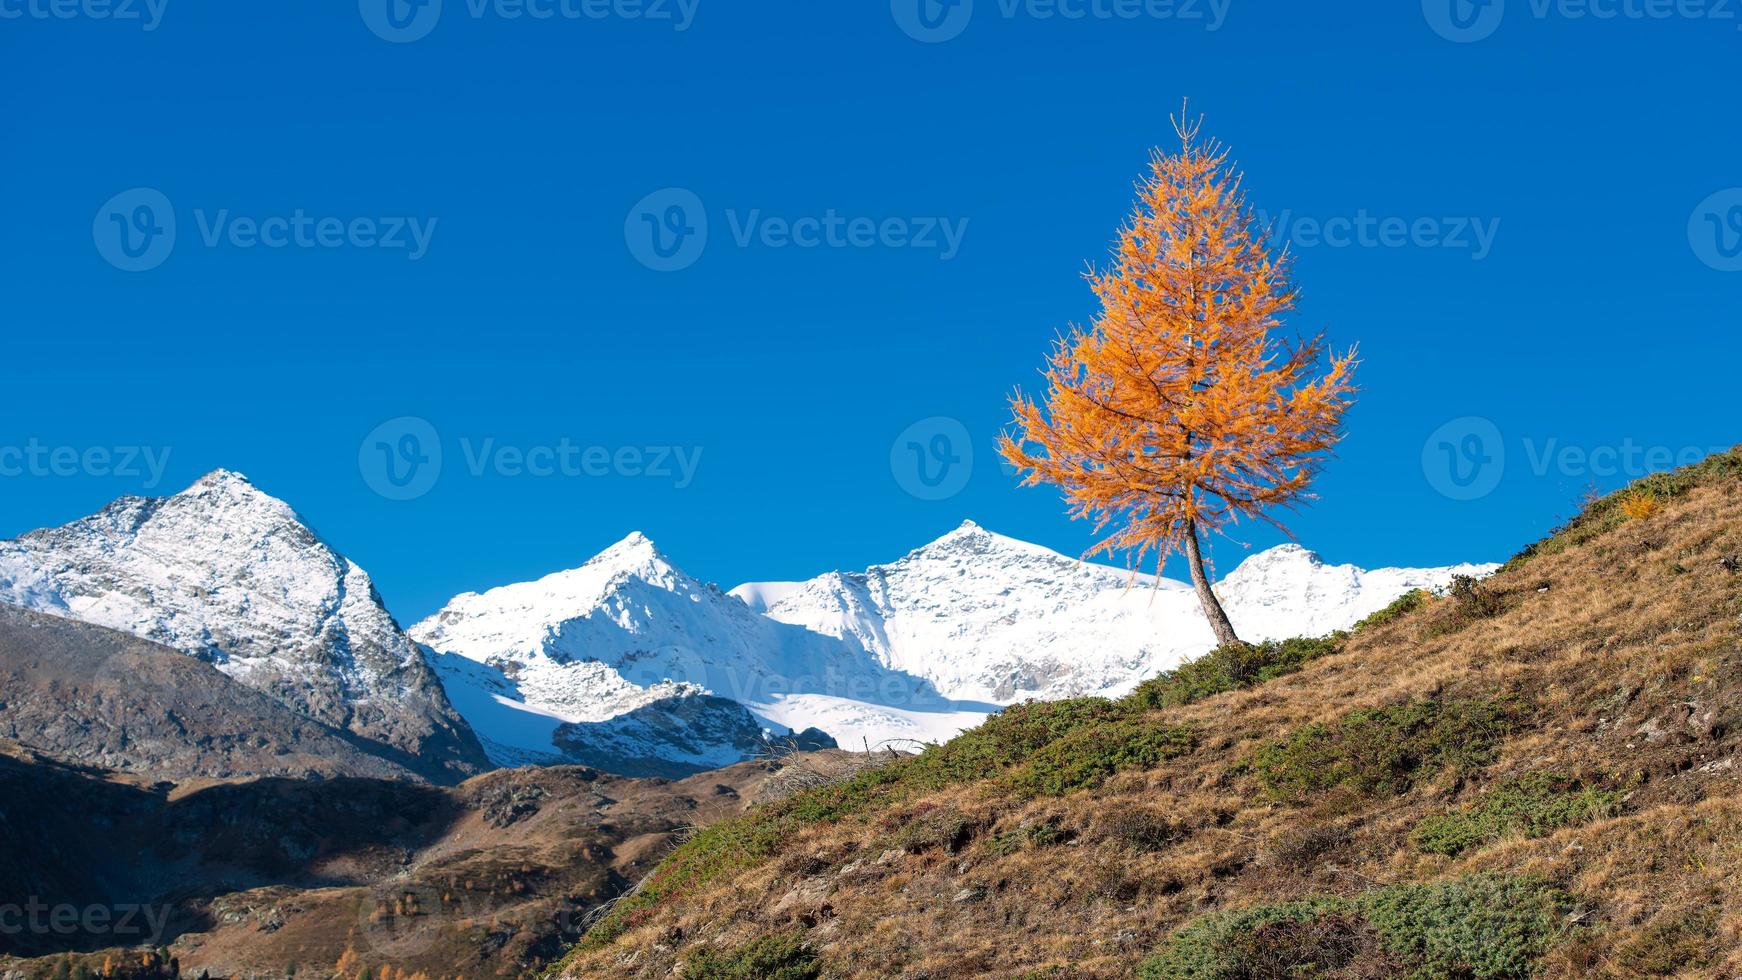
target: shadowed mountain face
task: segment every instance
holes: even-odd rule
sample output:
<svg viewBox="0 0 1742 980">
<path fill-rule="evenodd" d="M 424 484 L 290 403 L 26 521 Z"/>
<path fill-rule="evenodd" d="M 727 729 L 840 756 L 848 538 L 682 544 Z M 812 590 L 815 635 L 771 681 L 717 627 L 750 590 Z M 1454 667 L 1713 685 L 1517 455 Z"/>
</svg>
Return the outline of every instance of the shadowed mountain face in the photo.
<svg viewBox="0 0 1742 980">
<path fill-rule="evenodd" d="M 345 731 L 323 725 L 234 680 L 205 663 L 168 648 L 113 630 L 0 604 L 0 735 L 64 762 L 144 774 L 166 780 L 258 776 L 414 778 L 415 760 Z"/>
<path fill-rule="evenodd" d="M 165 946 L 187 976 L 235 977 L 327 976 L 348 950 L 358 963 L 438 976 L 517 977 L 540 969 L 577 937 L 589 912 L 642 878 L 678 833 L 739 811 L 767 775 L 762 766 L 746 765 L 680 782 L 618 778 L 581 767 L 499 770 L 449 788 L 398 780 L 339 778 L 312 781 L 280 778 L 178 786 L 63 764 L 0 742 L 0 903 L 9 927 L 0 931 L 0 977 L 49 978 L 65 951 L 88 955 L 93 970 L 117 947 Z M 72 918 L 55 925 L 55 909 Z"/>
<path fill-rule="evenodd" d="M 398 753 L 427 778 L 450 783 L 489 767 L 480 744 L 452 706 L 417 649 L 385 609 L 366 572 L 327 545 L 284 503 L 261 492 L 239 474 L 218 470 L 171 498 L 121 498 L 91 517 L 0 543 L 0 602 L 132 633 L 196 657 L 308 719 L 379 745 L 388 754 Z"/>
</svg>

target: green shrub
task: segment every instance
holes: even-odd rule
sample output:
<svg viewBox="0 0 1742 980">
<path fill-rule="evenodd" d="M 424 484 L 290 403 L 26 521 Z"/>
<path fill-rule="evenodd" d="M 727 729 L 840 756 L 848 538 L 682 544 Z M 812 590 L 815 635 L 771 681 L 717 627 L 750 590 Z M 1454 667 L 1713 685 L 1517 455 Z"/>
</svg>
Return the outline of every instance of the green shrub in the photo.
<svg viewBox="0 0 1742 980">
<path fill-rule="evenodd" d="M 1444 770 L 1473 770 L 1492 761 L 1498 743 L 1510 727 L 1510 712 L 1498 703 L 1479 700 L 1422 701 L 1350 712 L 1333 723 L 1308 725 L 1287 737 L 1261 745 L 1246 765 L 1273 799 L 1300 801 L 1339 785 L 1367 795 L 1389 795 L 1404 792 L 1419 780 Z"/>
<path fill-rule="evenodd" d="M 1411 835 L 1412 842 L 1423 851 L 1451 856 L 1508 837 L 1542 838 L 1557 829 L 1608 817 L 1619 812 L 1620 793 L 1580 787 L 1576 781 L 1545 773 L 1534 773 L 1501 782 L 1481 800 L 1464 809 L 1427 818 L 1420 822 Z"/>
<path fill-rule="evenodd" d="M 1296 638 L 1253 645 L 1245 644 L 1220 647 L 1203 656 L 1141 683 L 1125 701 L 1136 708 L 1146 710 L 1186 705 L 1223 692 L 1256 685 L 1299 670 L 1307 662 L 1338 651 L 1347 634 L 1337 633 L 1323 638 Z"/>
<path fill-rule="evenodd" d="M 1439 883 L 1394 886 L 1365 894 L 1359 903 L 1366 918 L 1379 932 L 1382 947 L 1413 967 L 1412 977 L 1427 978 L 1467 976 L 1480 980 L 1534 976 L 1537 961 L 1569 933 L 1565 920 L 1572 907 L 1571 897 L 1536 878 L 1481 874 Z"/>
<path fill-rule="evenodd" d="M 987 842 L 990 849 L 998 855 L 1008 856 L 1028 848 L 1036 848 L 1052 846 L 1070 840 L 1070 835 L 1054 823 L 1042 821 L 1025 823 L 1014 829 L 995 835 Z"/>
<path fill-rule="evenodd" d="M 1376 936 L 1356 914 L 1352 902 L 1335 898 L 1311 898 L 1201 916 L 1181 929 L 1158 952 L 1141 963 L 1138 973 L 1141 980 L 1244 980 L 1261 977 L 1311 977 L 1342 969 L 1359 954 L 1358 944 L 1364 932 L 1372 936 L 1369 945 L 1376 945 Z"/>
<path fill-rule="evenodd" d="M 1162 724 L 1140 718 L 1100 724 L 1079 729 L 1043 747 L 1010 775 L 1011 786 L 1028 795 L 1060 796 L 1097 786 L 1111 775 L 1126 770 L 1151 768 L 1190 751 L 1196 744 L 1196 733 L 1188 726 Z"/>
<path fill-rule="evenodd" d="M 930 747 L 915 759 L 906 779 L 922 789 L 932 790 L 989 778 L 1023 762 L 1051 744 L 1075 732 L 1128 717 L 1134 709 L 1129 705 L 1094 697 L 1048 702 L 1027 702 L 1009 707 L 947 743 Z"/>
<path fill-rule="evenodd" d="M 889 845 L 911 853 L 922 853 L 929 850 L 942 849 L 953 853 L 961 849 L 972 837 L 975 829 L 973 824 L 958 808 L 947 806 L 930 808 L 907 817 L 889 839 Z"/>
<path fill-rule="evenodd" d="M 1449 977 L 1495 980 L 1533 977 L 1544 954 L 1571 934 L 1564 921 L 1571 904 L 1569 897 L 1538 879 L 1495 875 L 1476 875 L 1440 883 L 1398 885 L 1374 890 L 1352 898 L 1317 897 L 1204 916 L 1185 926 L 1138 968 L 1142 980 L 1236 980 L 1322 976 L 1360 963 L 1362 974 L 1409 977 L 1418 980 Z"/>
<path fill-rule="evenodd" d="M 723 951 L 703 947 L 685 957 L 683 975 L 686 980 L 815 980 L 821 972 L 816 953 L 800 933 L 782 933 L 762 937 L 734 949 Z"/>
<path fill-rule="evenodd" d="M 1416 589 L 1400 597 L 1384 608 L 1364 618 L 1354 626 L 1351 632 L 1356 633 L 1376 628 L 1397 620 L 1427 604 L 1432 597 L 1431 593 L 1424 589 Z"/>
<path fill-rule="evenodd" d="M 1454 575 L 1447 591 L 1452 601 L 1449 610 L 1430 625 L 1427 632 L 1428 636 L 1442 636 L 1458 632 L 1476 621 L 1496 617 L 1507 611 L 1517 601 L 1483 583 L 1475 577 L 1467 575 Z"/>
</svg>

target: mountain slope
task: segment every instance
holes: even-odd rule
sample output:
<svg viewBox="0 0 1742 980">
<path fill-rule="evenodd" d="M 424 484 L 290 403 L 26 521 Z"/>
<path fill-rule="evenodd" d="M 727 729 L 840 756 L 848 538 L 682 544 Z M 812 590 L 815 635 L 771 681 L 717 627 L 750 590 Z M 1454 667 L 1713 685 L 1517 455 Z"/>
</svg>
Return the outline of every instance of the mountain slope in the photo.
<svg viewBox="0 0 1742 980">
<path fill-rule="evenodd" d="M 1143 685 L 1124 700 L 1085 699 L 1016 707 L 952 743 L 761 808 L 697 835 L 594 929 L 561 970 L 562 977 L 708 975 L 1144 978 L 1293 976 L 1732 977 L 1742 968 L 1742 852 L 1734 844 L 1742 829 L 1742 669 L 1742 449 L 1608 497 L 1479 585 L 1401 601 L 1344 638 L 1217 653 Z"/>
<path fill-rule="evenodd" d="M 409 758 L 431 778 L 452 780 L 489 765 L 467 725 L 450 706 L 431 670 L 382 604 L 366 572 L 321 541 L 286 504 L 261 492 L 240 475 L 218 470 L 171 498 L 121 498 L 97 514 L 59 528 L 36 531 L 0 544 L 0 602 L 124 631 L 193 655 L 317 722 L 350 732 Z"/>
<path fill-rule="evenodd" d="M 132 965 L 151 947 L 178 959 L 183 977 L 332 977 L 348 951 L 354 964 L 341 974 L 353 980 L 363 965 L 437 977 L 522 977 L 536 972 L 574 939 L 588 913 L 645 873 L 665 845 L 688 829 L 737 813 L 769 775 L 762 766 L 746 765 L 677 783 L 619 778 L 575 766 L 490 772 L 450 788 L 403 780 L 363 779 L 208 781 L 175 786 L 43 760 L 0 744 L 0 892 L 16 903 L 0 936 L 0 977 L 51 980 L 70 975 L 58 952 L 85 951 L 83 976 L 172 976 L 173 972 L 102 972 L 103 962 Z M 29 908 L 79 908 L 77 920 L 53 920 Z M 83 913 L 94 906 L 109 912 L 103 919 Z"/>
<path fill-rule="evenodd" d="M 371 744 L 302 716 L 192 657 L 125 633 L 0 604 L 0 735 L 63 762 L 142 774 L 166 780 L 259 776 L 414 778 L 406 764 L 367 750 Z"/>
</svg>

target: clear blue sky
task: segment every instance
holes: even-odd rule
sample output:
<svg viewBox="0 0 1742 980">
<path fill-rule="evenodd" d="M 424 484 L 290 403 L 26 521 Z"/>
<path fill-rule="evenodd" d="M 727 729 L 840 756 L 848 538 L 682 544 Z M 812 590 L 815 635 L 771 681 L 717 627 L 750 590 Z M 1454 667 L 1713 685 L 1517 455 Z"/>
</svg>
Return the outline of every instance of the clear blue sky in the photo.
<svg viewBox="0 0 1742 980">
<path fill-rule="evenodd" d="M 370 570 L 402 620 L 426 615 L 450 595 L 572 566 L 633 529 L 644 530 L 692 573 L 721 582 L 798 577 L 892 558 L 967 519 L 1074 554 L 1092 540 L 1047 490 L 1019 490 L 991 456 L 1011 386 L 1031 382 L 1053 331 L 1094 313 L 1080 270 L 1104 256 L 1150 146 L 1172 140 L 1167 117 L 1186 95 L 1243 163 L 1253 204 L 1288 220 L 1305 300 L 1294 324 L 1361 347 L 1363 395 L 1314 503 L 1289 519 L 1300 540 L 1332 560 L 1388 565 L 1504 558 L 1572 511 L 1586 484 L 1612 486 L 1670 453 L 1742 442 L 1735 382 L 1742 275 L 1729 258 L 1741 221 L 1742 155 L 1735 72 L 1742 45 L 1734 8 L 1715 17 L 1600 18 L 1520 0 L 1452 21 L 1432 5 L 1231 2 L 1223 10 L 1100 6 L 1077 20 L 1042 16 L 1051 6 L 987 0 L 922 21 L 901 4 L 701 0 L 685 30 L 626 2 L 513 19 L 513 7 L 449 0 L 434 22 L 402 9 L 406 44 L 370 2 L 271 4 L 169 0 L 153 27 L 43 0 L 0 0 L 0 270 L 5 376 L 0 451 L 0 537 L 84 515 L 122 492 L 171 493 L 215 466 L 243 470 Z M 694 477 L 614 474 L 518 475 L 498 457 L 472 473 L 487 439 L 490 447 L 700 447 Z M 407 432 L 371 430 L 406 415 L 426 420 L 444 454 L 440 478 L 418 497 L 395 501 L 370 489 Z M 137 217 L 136 187 L 161 193 L 177 225 L 173 248 L 149 271 L 125 271 L 113 236 Z M 672 272 L 632 237 L 670 218 L 668 187 L 690 192 L 710 230 L 700 257 Z M 4 449 L 168 449 L 162 484 L 81 461 L 69 477 Z M 877 228 L 864 247 L 794 247 L 776 222 L 830 215 Z M 336 247 L 262 246 L 235 219 L 291 219 L 331 222 Z M 907 440 L 925 453 L 965 431 L 975 460 L 934 491 L 915 482 Z M 1407 242 L 1323 243 L 1363 216 L 1408 222 Z M 898 441 L 906 427 L 933 416 L 961 423 Z M 405 217 L 432 232 L 416 260 Z M 1281 540 L 1265 527 L 1242 533 L 1255 548 Z M 949 257 L 932 219 L 961 233 Z M 1243 551 L 1218 543 L 1225 572 Z"/>
</svg>

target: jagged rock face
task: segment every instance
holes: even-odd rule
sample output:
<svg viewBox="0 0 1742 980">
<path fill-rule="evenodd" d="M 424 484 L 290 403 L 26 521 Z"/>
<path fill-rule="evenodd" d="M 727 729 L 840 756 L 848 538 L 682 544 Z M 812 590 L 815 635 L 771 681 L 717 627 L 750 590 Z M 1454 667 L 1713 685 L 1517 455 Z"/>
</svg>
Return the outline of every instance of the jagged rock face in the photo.
<svg viewBox="0 0 1742 980">
<path fill-rule="evenodd" d="M 172 498 L 122 498 L 91 517 L 0 543 L 0 601 L 131 633 L 206 660 L 222 672 L 316 721 L 349 732 L 401 755 L 406 763 L 435 778 L 457 779 L 489 765 L 469 728 L 448 702 L 434 674 L 383 606 L 366 572 L 321 541 L 286 504 L 259 491 L 241 475 L 218 470 Z"/>
</svg>

